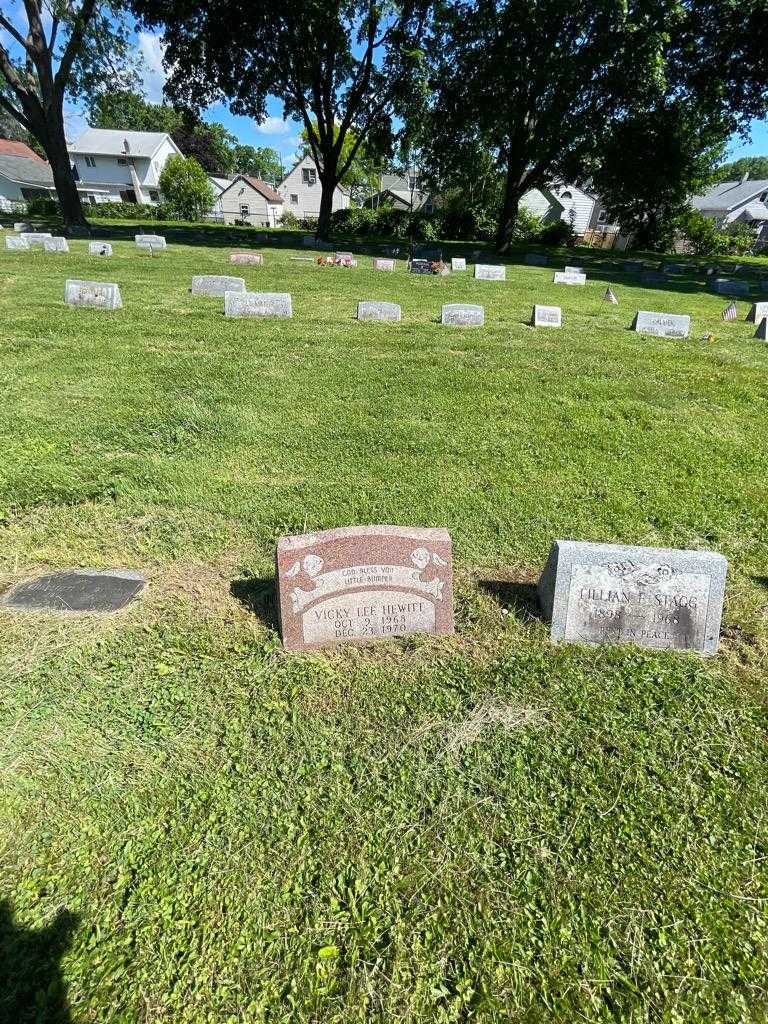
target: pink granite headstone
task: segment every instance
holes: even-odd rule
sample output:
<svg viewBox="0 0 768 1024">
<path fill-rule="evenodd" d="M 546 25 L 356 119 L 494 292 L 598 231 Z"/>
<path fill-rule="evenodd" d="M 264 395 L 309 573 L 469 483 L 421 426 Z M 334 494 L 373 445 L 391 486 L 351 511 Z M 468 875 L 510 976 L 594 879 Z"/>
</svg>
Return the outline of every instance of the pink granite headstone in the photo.
<svg viewBox="0 0 768 1024">
<path fill-rule="evenodd" d="M 277 543 L 276 562 L 281 632 L 285 648 L 296 652 L 348 642 L 358 643 L 418 633 L 445 635 L 453 633 L 452 541 L 447 530 L 386 526 L 365 526 L 334 529 L 312 534 L 282 537 Z"/>
<path fill-rule="evenodd" d="M 245 252 L 235 252 L 230 255 L 230 262 L 234 264 L 246 265 L 251 264 L 260 265 L 264 263 L 264 259 L 263 254 L 259 253 Z"/>
<path fill-rule="evenodd" d="M 390 258 L 375 258 L 373 262 L 373 269 L 380 271 L 394 271 L 395 267 L 395 260 Z"/>
</svg>

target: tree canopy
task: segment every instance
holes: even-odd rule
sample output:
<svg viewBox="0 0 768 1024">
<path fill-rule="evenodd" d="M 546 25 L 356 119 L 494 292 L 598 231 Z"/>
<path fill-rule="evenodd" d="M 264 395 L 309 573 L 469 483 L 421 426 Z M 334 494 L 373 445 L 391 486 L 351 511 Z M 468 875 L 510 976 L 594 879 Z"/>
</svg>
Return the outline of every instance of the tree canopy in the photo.
<svg viewBox="0 0 768 1024">
<path fill-rule="evenodd" d="M 717 169 L 716 174 L 718 181 L 739 180 L 747 173 L 751 179 L 768 179 L 768 156 L 748 156 L 721 165 Z"/>
</svg>

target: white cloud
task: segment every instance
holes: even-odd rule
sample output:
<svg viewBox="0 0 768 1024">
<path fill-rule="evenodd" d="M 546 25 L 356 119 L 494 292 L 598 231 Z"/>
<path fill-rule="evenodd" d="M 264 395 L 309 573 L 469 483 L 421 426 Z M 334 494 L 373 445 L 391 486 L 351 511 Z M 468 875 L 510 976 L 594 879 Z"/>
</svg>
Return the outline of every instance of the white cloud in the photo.
<svg viewBox="0 0 768 1024">
<path fill-rule="evenodd" d="M 276 136 L 285 136 L 290 134 L 294 130 L 294 126 L 289 122 L 279 117 L 273 116 L 269 116 L 264 121 L 256 126 L 256 131 L 262 134 Z"/>
<path fill-rule="evenodd" d="M 162 102 L 163 96 L 163 89 L 168 75 L 163 65 L 163 59 L 166 48 L 160 36 L 153 33 L 139 32 L 139 48 L 142 65 L 142 85 L 150 102 Z"/>
</svg>

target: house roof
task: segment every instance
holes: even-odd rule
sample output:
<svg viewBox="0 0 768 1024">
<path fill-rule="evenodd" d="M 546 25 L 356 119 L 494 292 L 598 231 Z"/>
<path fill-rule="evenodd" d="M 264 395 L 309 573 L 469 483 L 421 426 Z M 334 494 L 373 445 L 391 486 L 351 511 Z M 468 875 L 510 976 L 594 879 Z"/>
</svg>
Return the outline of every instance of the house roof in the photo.
<svg viewBox="0 0 768 1024">
<path fill-rule="evenodd" d="M 53 188 L 54 184 L 51 170 L 48 164 L 40 160 L 17 156 L 11 156 L 0 154 L 0 177 L 7 179 L 21 185 L 26 185 L 45 188 Z"/>
<path fill-rule="evenodd" d="M 222 194 L 241 180 L 243 180 L 264 197 L 269 203 L 278 203 L 282 204 L 285 200 L 269 185 L 260 179 L 246 175 L 239 174 L 222 190 Z"/>
<path fill-rule="evenodd" d="M 221 193 L 224 191 L 232 184 L 232 179 L 219 176 L 208 175 L 209 181 Z"/>
<path fill-rule="evenodd" d="M 768 204 L 761 202 L 753 202 L 746 206 L 742 214 L 750 221 L 768 221 Z"/>
<path fill-rule="evenodd" d="M 88 128 L 68 147 L 70 152 L 92 155 L 106 155 L 115 156 L 127 154 L 136 157 L 152 158 L 164 141 L 169 140 L 176 151 L 180 151 L 169 135 L 161 132 L 149 132 Z"/>
<path fill-rule="evenodd" d="M 4 139 L 0 138 L 0 156 L 13 156 L 36 160 L 46 165 L 46 161 L 33 150 L 23 142 Z"/>
<path fill-rule="evenodd" d="M 701 195 L 694 196 L 691 201 L 691 205 L 697 210 L 717 210 L 728 212 L 738 207 L 751 202 L 768 190 L 768 180 L 748 179 L 744 181 L 730 181 L 717 184 Z"/>
</svg>

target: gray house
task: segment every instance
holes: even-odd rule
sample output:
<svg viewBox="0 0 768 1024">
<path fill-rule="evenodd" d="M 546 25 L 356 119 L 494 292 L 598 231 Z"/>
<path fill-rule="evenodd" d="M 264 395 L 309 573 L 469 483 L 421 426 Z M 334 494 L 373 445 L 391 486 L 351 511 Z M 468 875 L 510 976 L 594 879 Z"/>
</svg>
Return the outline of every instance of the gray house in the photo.
<svg viewBox="0 0 768 1024">
<path fill-rule="evenodd" d="M 746 176 L 740 180 L 722 182 L 709 189 L 705 194 L 692 197 L 691 205 L 706 217 L 715 220 L 721 227 L 734 223 L 746 223 L 756 228 L 761 228 L 768 223 L 768 180 L 751 180 Z"/>
<path fill-rule="evenodd" d="M 407 212 L 414 212 L 423 209 L 427 212 L 431 212 L 434 207 L 433 196 L 423 188 L 418 174 L 415 170 L 406 176 L 391 174 L 382 174 L 379 178 L 379 190 L 364 200 L 362 205 L 374 209 L 380 206 L 388 206 Z"/>
</svg>

